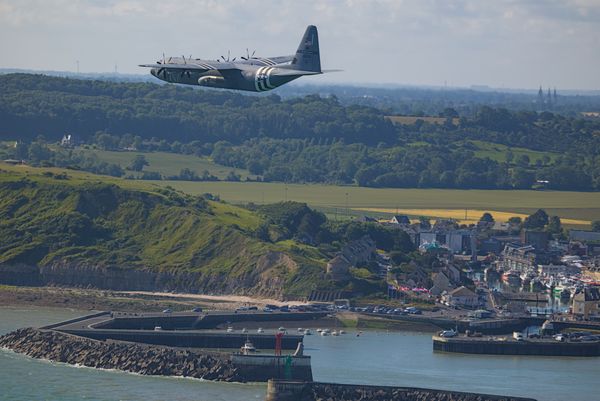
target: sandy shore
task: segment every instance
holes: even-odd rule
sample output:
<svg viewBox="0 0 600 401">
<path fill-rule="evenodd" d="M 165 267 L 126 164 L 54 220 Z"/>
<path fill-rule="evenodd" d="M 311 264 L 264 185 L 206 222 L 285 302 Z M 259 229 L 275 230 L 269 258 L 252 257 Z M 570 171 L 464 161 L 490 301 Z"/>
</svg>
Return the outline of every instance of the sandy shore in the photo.
<svg viewBox="0 0 600 401">
<path fill-rule="evenodd" d="M 261 298 L 255 298 L 247 296 L 191 294 L 156 292 L 130 291 L 118 291 L 61 287 L 29 287 L 0 285 L 0 305 L 9 306 L 19 305 L 61 307 L 80 309 L 131 311 L 161 311 L 167 308 L 177 311 L 190 310 L 196 307 L 221 310 L 233 310 L 241 306 L 253 305 L 261 307 L 267 304 L 282 305 L 300 304 L 302 302 L 282 302 L 278 300 Z"/>
<path fill-rule="evenodd" d="M 228 295 L 214 295 L 200 294 L 178 293 L 157 292 L 137 291 L 117 292 L 120 294 L 139 296 L 149 296 L 159 298 L 171 298 L 192 299 L 208 303 L 216 303 L 220 305 L 229 303 L 231 307 L 235 307 L 245 305 L 252 305 L 263 306 L 269 304 L 280 306 L 287 305 L 289 306 L 305 304 L 305 302 L 295 301 L 289 301 L 283 302 L 278 300 L 266 298 L 258 298 L 246 296 Z"/>
</svg>

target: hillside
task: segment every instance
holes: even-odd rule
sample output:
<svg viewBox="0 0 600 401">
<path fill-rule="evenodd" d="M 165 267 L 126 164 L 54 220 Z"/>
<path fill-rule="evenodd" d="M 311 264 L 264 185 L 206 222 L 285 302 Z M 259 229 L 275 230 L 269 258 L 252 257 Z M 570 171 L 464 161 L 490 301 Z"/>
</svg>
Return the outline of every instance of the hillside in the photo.
<svg viewBox="0 0 600 401">
<path fill-rule="evenodd" d="M 323 262 L 317 249 L 302 254 L 299 247 L 260 241 L 253 233 L 264 222 L 258 214 L 222 203 L 180 193 L 168 188 L 60 169 L 41 169 L 0 164 L 0 278 L 5 282 L 36 285 L 49 283 L 119 289 L 173 290 L 212 293 L 231 293 L 288 297 L 299 297 L 307 294 L 323 274 Z"/>
</svg>

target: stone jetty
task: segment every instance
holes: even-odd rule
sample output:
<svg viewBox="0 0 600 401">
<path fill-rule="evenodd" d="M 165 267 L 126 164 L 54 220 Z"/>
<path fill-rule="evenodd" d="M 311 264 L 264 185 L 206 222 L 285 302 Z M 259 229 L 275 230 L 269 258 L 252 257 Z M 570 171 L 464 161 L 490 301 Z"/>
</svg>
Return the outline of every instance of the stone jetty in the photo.
<svg viewBox="0 0 600 401">
<path fill-rule="evenodd" d="M 360 385 L 312 382 L 300 382 L 276 380 L 269 380 L 265 401 L 535 401 L 535 399 L 507 396 L 450 391 L 418 388 Z"/>
<path fill-rule="evenodd" d="M 210 353 L 142 344 L 95 340 L 71 335 L 50 330 L 42 330 L 30 328 L 23 328 L 0 337 L 0 346 L 36 358 L 90 367 L 108 369 L 116 369 L 146 375 L 181 376 L 231 382 L 246 382 L 231 361 L 228 354 Z"/>
</svg>

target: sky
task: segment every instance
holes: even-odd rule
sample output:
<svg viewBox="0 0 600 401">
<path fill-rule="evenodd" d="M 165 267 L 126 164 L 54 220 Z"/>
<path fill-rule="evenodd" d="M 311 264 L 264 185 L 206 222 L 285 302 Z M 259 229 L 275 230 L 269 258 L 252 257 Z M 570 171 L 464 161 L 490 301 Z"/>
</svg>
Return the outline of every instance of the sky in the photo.
<svg viewBox="0 0 600 401">
<path fill-rule="evenodd" d="M 247 47 L 261 57 L 293 54 L 307 25 L 312 24 L 318 26 L 323 69 L 344 69 L 345 71 L 302 79 L 318 84 L 328 83 L 426 85 L 460 87 L 483 85 L 499 88 L 523 88 L 600 89 L 600 0 L 326 0 L 316 1 L 294 0 L 175 0 L 0 0 L 0 68 L 76 71 L 78 60 L 80 72 L 110 72 L 117 68 L 120 73 L 147 73 L 138 64 L 157 61 L 165 55 L 215 59 L 231 50 L 232 57 L 244 55 Z"/>
</svg>

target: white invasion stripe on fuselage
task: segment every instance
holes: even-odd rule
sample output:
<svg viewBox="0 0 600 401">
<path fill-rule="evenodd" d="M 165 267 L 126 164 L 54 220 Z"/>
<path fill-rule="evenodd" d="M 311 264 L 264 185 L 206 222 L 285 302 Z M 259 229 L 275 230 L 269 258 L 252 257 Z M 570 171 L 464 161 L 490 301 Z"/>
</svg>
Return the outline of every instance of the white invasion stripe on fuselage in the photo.
<svg viewBox="0 0 600 401">
<path fill-rule="evenodd" d="M 277 87 L 273 85 L 272 85 L 270 81 L 271 73 L 272 73 L 274 69 L 273 67 L 269 67 L 266 76 L 266 82 L 265 82 L 268 89 L 273 89 Z"/>
<path fill-rule="evenodd" d="M 271 74 L 275 67 L 265 66 L 259 68 L 256 72 L 254 82 L 256 91 L 265 91 L 276 88 L 276 85 L 271 84 L 270 79 Z"/>
<path fill-rule="evenodd" d="M 265 67 L 260 67 L 255 73 L 254 80 L 255 88 L 257 92 L 262 91 L 259 84 L 259 79 L 261 72 Z"/>
</svg>

